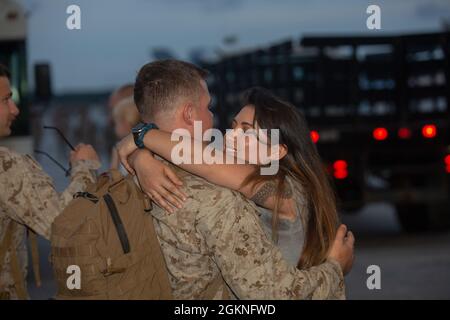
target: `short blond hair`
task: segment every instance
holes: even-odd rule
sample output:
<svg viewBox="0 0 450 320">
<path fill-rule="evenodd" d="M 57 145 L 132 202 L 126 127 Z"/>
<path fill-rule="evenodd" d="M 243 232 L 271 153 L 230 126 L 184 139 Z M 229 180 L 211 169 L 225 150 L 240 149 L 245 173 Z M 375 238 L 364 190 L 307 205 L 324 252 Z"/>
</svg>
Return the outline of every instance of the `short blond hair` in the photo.
<svg viewBox="0 0 450 320">
<path fill-rule="evenodd" d="M 190 63 L 178 60 L 170 59 L 155 61 L 147 64 L 142 67 L 137 75 L 134 87 L 134 99 L 143 120 L 149 121 L 153 120 L 157 114 L 165 112 L 174 112 L 178 99 L 184 99 L 188 98 L 197 99 L 200 95 L 202 91 L 201 81 L 206 79 L 208 72 Z"/>
<path fill-rule="evenodd" d="M 132 95 L 131 97 L 125 98 L 119 101 L 113 110 L 113 116 L 114 120 L 126 121 L 131 127 L 136 126 L 141 121 L 141 117 L 137 108 L 135 104 Z"/>
</svg>

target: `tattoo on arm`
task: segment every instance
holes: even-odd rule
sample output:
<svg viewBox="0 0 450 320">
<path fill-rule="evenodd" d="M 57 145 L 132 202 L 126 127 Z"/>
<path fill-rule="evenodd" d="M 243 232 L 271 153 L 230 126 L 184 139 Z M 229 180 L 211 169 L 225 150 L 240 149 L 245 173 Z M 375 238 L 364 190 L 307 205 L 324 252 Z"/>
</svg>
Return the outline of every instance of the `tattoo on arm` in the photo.
<svg viewBox="0 0 450 320">
<path fill-rule="evenodd" d="M 262 206 L 267 199 L 268 198 L 272 196 L 275 196 L 277 191 L 277 184 L 273 181 L 269 181 L 265 183 L 258 189 L 258 190 L 250 199 L 258 205 Z M 292 192 L 291 188 L 289 184 L 285 184 L 283 192 L 281 194 L 281 198 L 284 199 L 288 199 L 292 197 Z"/>
</svg>

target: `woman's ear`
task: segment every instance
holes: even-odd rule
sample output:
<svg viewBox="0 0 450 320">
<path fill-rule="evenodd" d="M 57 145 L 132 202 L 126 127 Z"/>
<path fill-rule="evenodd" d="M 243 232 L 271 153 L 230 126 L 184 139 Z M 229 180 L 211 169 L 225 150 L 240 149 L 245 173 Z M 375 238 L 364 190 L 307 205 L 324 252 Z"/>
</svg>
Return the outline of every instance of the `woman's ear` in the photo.
<svg viewBox="0 0 450 320">
<path fill-rule="evenodd" d="M 272 146 L 271 151 L 270 159 L 273 161 L 280 160 L 284 158 L 287 154 L 288 153 L 288 149 L 286 145 L 284 144 L 277 144 L 279 145 Z"/>
<path fill-rule="evenodd" d="M 190 126 L 193 126 L 194 123 L 193 118 L 193 109 L 192 104 L 188 103 L 182 107 L 182 115 L 184 122 Z"/>
<path fill-rule="evenodd" d="M 279 160 L 283 159 L 287 154 L 288 153 L 288 149 L 287 145 L 283 144 L 281 144 L 280 147 L 280 156 Z"/>
</svg>

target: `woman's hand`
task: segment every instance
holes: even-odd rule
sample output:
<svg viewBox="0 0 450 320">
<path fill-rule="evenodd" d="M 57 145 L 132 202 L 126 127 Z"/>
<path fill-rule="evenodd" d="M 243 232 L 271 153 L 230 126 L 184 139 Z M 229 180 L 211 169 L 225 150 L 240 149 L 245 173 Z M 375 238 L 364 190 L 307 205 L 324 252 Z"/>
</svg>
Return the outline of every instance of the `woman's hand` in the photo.
<svg viewBox="0 0 450 320">
<path fill-rule="evenodd" d="M 342 270 L 344 275 L 347 275 L 350 271 L 353 265 L 354 259 L 354 247 L 355 239 L 353 233 L 347 229 L 347 225 L 341 224 L 337 231 L 336 237 L 330 248 L 327 259 L 333 259 L 340 264 Z"/>
<path fill-rule="evenodd" d="M 131 134 L 130 134 L 124 138 L 118 143 L 117 143 L 116 147 L 119 159 L 122 164 L 128 172 L 132 175 L 136 174 L 135 173 L 133 169 L 130 165 L 128 161 L 128 157 L 137 149 L 137 147 L 134 141 L 133 135 Z"/>
<path fill-rule="evenodd" d="M 133 155 L 132 163 L 142 190 L 147 195 L 162 208 L 172 214 L 174 211 L 173 207 L 181 208 L 188 196 L 179 188 L 182 186 L 182 182 L 170 168 L 159 160 L 155 159 L 151 153 L 147 150 L 140 150 Z"/>
</svg>

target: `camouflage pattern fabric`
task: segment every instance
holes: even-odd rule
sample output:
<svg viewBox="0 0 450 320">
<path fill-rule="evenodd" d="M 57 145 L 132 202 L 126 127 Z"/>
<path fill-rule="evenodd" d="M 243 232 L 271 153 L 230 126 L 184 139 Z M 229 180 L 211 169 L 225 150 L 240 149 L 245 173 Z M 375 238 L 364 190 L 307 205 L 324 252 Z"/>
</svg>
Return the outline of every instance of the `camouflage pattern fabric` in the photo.
<svg viewBox="0 0 450 320">
<path fill-rule="evenodd" d="M 7 148 L 0 147 L 0 243 L 2 243 L 6 233 L 6 229 L 11 221 L 17 223 L 13 237 L 12 246 L 1 261 L 0 286 L 0 294 L 11 299 L 18 299 L 10 269 L 10 250 L 16 250 L 22 274 L 26 279 L 27 269 L 26 231 L 27 227 L 48 240 L 50 236 L 51 225 L 54 219 L 73 198 L 74 193 L 85 190 L 87 184 L 95 181 L 95 170 L 100 168 L 100 163 L 96 161 L 84 160 L 78 161 L 73 165 L 71 173 L 71 183 L 62 193 L 58 193 L 55 189 L 51 178 L 45 173 L 41 167 L 31 156 L 19 154 Z"/>
<path fill-rule="evenodd" d="M 237 192 L 214 185 L 201 178 L 188 173 L 172 165 L 168 164 L 183 181 L 183 190 L 189 196 L 182 209 L 176 209 L 175 214 L 170 214 L 154 204 L 152 214 L 155 219 L 155 226 L 168 269 L 170 280 L 175 298 L 184 299 L 198 299 L 220 272 L 226 283 L 215 297 L 220 299 L 225 289 L 235 298 L 244 299 L 345 299 L 345 287 L 341 267 L 336 261 L 328 260 L 324 263 L 306 270 L 300 270 L 285 261 L 280 251 L 264 233 L 254 204 Z"/>
</svg>

